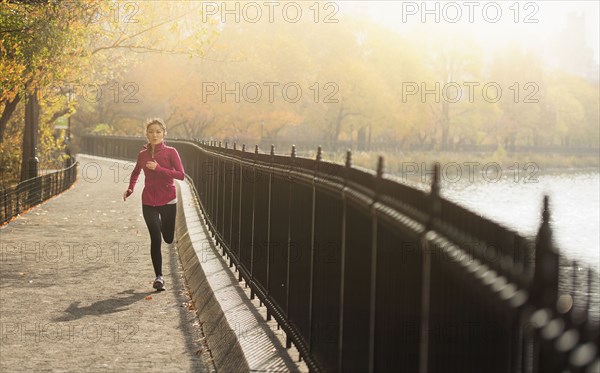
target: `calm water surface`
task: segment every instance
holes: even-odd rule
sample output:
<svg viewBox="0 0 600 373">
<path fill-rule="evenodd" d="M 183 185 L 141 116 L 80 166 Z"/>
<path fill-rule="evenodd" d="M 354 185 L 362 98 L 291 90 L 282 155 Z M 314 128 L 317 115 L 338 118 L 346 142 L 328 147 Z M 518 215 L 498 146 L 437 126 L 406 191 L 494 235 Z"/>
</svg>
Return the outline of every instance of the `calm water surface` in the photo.
<svg viewBox="0 0 600 373">
<path fill-rule="evenodd" d="M 541 219 L 542 197 L 547 194 L 550 198 L 551 218 L 555 244 L 566 257 L 580 261 L 598 270 L 600 255 L 599 229 L 600 225 L 600 187 L 599 172 L 595 171 L 561 172 L 537 175 L 528 182 L 524 179 L 518 180 L 513 177 L 504 178 L 494 183 L 483 180 L 475 180 L 471 183 L 466 177 L 454 183 L 443 181 L 441 192 L 443 196 L 525 235 L 534 236 L 537 232 Z"/>
</svg>

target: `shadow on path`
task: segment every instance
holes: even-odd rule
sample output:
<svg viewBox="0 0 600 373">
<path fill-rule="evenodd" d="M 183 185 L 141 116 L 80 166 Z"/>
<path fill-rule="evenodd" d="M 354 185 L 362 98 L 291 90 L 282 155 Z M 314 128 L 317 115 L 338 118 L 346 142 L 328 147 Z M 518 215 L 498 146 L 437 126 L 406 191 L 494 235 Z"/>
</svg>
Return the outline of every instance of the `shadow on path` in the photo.
<svg viewBox="0 0 600 373">
<path fill-rule="evenodd" d="M 117 294 L 129 294 L 125 297 L 117 296 L 108 299 L 95 302 L 88 306 L 83 307 L 79 307 L 80 301 L 72 302 L 65 311 L 66 315 L 54 319 L 55 322 L 60 322 L 76 320 L 88 315 L 99 315 L 115 313 L 127 310 L 127 306 L 128 306 L 144 298 L 148 295 L 155 293 L 153 292 L 143 292 L 137 293 L 132 289 L 128 289 Z"/>
</svg>

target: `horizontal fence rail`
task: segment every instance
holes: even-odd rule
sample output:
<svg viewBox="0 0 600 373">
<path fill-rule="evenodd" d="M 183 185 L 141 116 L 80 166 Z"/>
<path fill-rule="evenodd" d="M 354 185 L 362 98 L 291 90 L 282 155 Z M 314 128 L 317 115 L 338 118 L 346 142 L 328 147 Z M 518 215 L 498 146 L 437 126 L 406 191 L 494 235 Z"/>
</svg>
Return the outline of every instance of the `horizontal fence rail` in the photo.
<svg viewBox="0 0 600 373">
<path fill-rule="evenodd" d="M 28 179 L 19 183 L 15 186 L 6 188 L 0 188 L 0 226 L 21 213 L 68 189 L 77 180 L 77 171 L 78 163 L 74 162 L 69 166 L 63 169 L 40 176 Z"/>
<path fill-rule="evenodd" d="M 553 245 L 548 198 L 543 201 L 542 221 L 535 242 L 439 196 L 439 166 L 429 193 L 399 183 L 384 176 L 381 157 L 376 172 L 352 167 L 350 151 L 344 165 L 323 162 L 320 147 L 315 159 L 298 158 L 293 147 L 290 156 L 258 152 L 214 142 L 166 140 L 178 149 L 187 173 L 193 183 L 211 233 L 240 278 L 267 308 L 267 319 L 275 318 L 287 335 L 287 348 L 293 343 L 312 372 L 435 372 L 439 371 L 482 372 L 532 372 L 595 371 L 600 365 L 598 354 L 599 323 L 597 306 L 591 298 L 598 293 L 597 273 L 572 262 L 572 285 L 559 289 L 560 256 Z M 146 140 L 139 138 L 87 136 L 82 139 L 82 150 L 90 154 L 134 161 Z"/>
</svg>

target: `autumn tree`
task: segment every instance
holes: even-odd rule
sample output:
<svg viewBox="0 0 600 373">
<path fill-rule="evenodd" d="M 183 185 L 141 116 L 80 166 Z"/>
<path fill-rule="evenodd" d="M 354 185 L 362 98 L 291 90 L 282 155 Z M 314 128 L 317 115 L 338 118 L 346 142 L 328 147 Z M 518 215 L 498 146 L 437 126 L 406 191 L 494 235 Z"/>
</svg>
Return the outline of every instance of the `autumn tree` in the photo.
<svg viewBox="0 0 600 373">
<path fill-rule="evenodd" d="M 120 83 L 120 73 L 135 67 L 136 61 L 135 56 L 145 53 L 175 53 L 189 55 L 201 55 L 204 46 L 210 43 L 212 24 L 193 22 L 201 13 L 200 3 L 94 1 L 84 1 L 32 3 L 27 4 L 4 1 L 0 4 L 0 64 L 3 74 L 0 86 L 0 143 L 4 140 L 6 129 L 19 103 L 36 92 L 45 123 L 49 126 L 62 115 L 73 115 L 78 108 L 85 107 L 92 96 L 92 104 L 102 103 L 110 95 L 122 97 L 137 87 Z M 81 121 L 77 124 L 110 123 L 113 114 L 111 110 L 99 110 L 100 115 L 87 122 Z M 11 153 L 19 149 L 6 149 L 3 145 L 2 154 Z M 21 128 L 20 118 L 15 118 L 14 125 Z M 44 137 L 40 145 L 49 144 Z M 47 130 L 39 135 L 47 136 Z"/>
</svg>

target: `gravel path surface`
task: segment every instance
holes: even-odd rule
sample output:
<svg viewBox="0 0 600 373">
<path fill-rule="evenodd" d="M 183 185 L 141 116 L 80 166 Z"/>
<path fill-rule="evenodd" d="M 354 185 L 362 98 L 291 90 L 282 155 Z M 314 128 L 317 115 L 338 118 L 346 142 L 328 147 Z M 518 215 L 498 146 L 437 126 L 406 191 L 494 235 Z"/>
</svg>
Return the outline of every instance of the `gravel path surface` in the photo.
<svg viewBox="0 0 600 373">
<path fill-rule="evenodd" d="M 150 240 L 141 212 L 142 176 L 133 195 L 125 203 L 121 198 L 133 165 L 123 162 L 110 162 L 89 157 L 79 157 L 79 179 L 71 189 L 24 214 L 0 230 L 0 372 L 192 372 L 213 372 L 214 367 L 186 289 L 176 249 L 169 250 L 163 242 L 163 268 L 167 291 L 157 292 L 151 287 L 154 276 L 150 256 Z"/>
</svg>

